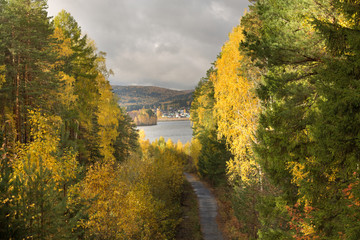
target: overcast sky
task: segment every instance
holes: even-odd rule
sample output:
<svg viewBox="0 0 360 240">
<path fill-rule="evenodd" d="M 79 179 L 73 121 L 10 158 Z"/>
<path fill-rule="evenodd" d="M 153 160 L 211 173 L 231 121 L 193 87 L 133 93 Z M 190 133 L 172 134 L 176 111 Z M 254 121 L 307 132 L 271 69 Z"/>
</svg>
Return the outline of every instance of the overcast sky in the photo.
<svg viewBox="0 0 360 240">
<path fill-rule="evenodd" d="M 83 32 L 96 42 L 98 49 L 107 53 L 107 66 L 113 70 L 115 75 L 110 78 L 111 85 L 148 85 L 179 89 L 194 89 L 201 77 L 205 76 L 207 70 L 215 60 L 233 27 L 238 24 L 242 15 L 249 4 L 247 0 L 48 0 L 49 7 L 48 11 L 50 16 L 54 16 L 63 9 L 69 12 L 74 17 L 81 27 Z"/>
</svg>

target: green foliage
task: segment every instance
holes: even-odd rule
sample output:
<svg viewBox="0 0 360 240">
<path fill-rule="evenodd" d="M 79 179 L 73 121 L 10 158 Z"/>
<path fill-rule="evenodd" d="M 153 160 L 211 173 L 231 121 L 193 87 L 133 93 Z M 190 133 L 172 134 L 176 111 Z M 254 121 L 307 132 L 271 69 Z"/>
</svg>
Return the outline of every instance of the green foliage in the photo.
<svg viewBox="0 0 360 240">
<path fill-rule="evenodd" d="M 250 176 L 248 180 L 257 184 L 244 185 L 242 172 L 246 172 L 248 167 L 234 161 L 228 161 L 227 168 L 239 170 L 233 172 L 230 179 L 234 188 L 233 208 L 250 236 L 266 239 L 358 239 L 360 232 L 356 219 L 359 215 L 359 173 L 358 166 L 359 146 L 358 142 L 359 128 L 359 81 L 360 76 L 359 13 L 359 1 L 324 0 L 320 1 L 310 0 L 253 0 L 249 12 L 240 20 L 245 38 L 240 45 L 240 53 L 248 55 L 240 58 L 230 43 L 226 44 L 215 66 L 216 74 L 209 74 L 208 78 L 201 81 L 194 94 L 191 117 L 194 123 L 194 136 L 200 140 L 202 148 L 198 164 L 199 172 L 205 175 L 212 171 L 211 151 L 214 155 L 217 151 L 210 148 L 212 135 L 225 136 L 230 149 L 245 150 L 243 153 L 255 158 L 249 168 L 258 163 L 259 176 Z M 256 82 L 261 80 L 256 90 L 256 94 L 261 104 L 260 116 L 245 105 L 254 100 L 250 97 L 247 103 L 240 102 L 254 94 L 240 77 Z M 217 119 L 222 124 L 217 124 L 213 114 L 214 105 L 217 110 L 214 114 L 227 113 Z M 253 141 L 253 149 L 245 148 L 246 140 L 239 144 L 243 139 Z M 236 101 L 229 95 L 237 90 L 242 90 L 233 96 L 245 96 Z M 229 35 L 236 40 L 241 39 L 241 32 L 237 31 L 238 35 Z M 258 123 L 255 138 L 251 133 Z M 241 121 L 249 116 L 249 120 Z M 215 88 L 210 85 L 213 81 Z M 257 235 L 256 228 L 260 227 Z"/>
<path fill-rule="evenodd" d="M 116 161 L 124 161 L 138 148 L 137 133 L 128 116 L 118 106 L 108 80 L 111 71 L 106 68 L 105 54 L 97 51 L 95 44 L 82 34 L 80 28 L 73 17 L 64 10 L 50 23 L 46 10 L 46 1 L 9 0 L 0 2 L 0 191 L 0 238 L 9 239 L 76 239 L 88 236 L 89 231 L 80 224 L 89 220 L 89 212 L 84 210 L 91 208 L 93 204 L 81 196 L 80 187 L 85 185 L 86 177 L 92 174 L 90 169 L 100 166 L 115 166 Z M 114 206 L 118 204 L 115 200 Z"/>
<path fill-rule="evenodd" d="M 222 141 L 218 141 L 216 137 L 216 131 L 204 131 L 202 135 L 199 136 L 199 139 L 202 145 L 197 165 L 199 174 L 203 177 L 208 179 L 212 184 L 217 185 L 225 183 L 226 163 L 232 156 L 230 152 L 226 148 L 226 144 Z"/>
<path fill-rule="evenodd" d="M 202 177 L 206 178 L 214 184 L 219 184 L 224 182 L 225 178 L 226 163 L 231 157 L 231 153 L 228 151 L 224 142 L 217 139 L 217 126 L 213 111 L 215 102 L 214 95 L 214 86 L 211 78 L 214 77 L 214 71 L 211 67 L 207 74 L 207 78 L 202 78 L 195 90 L 193 98 L 194 98 L 190 110 L 191 120 L 193 124 L 193 133 L 194 139 L 192 142 L 197 145 L 193 145 L 192 149 L 193 160 L 196 165 L 196 168 Z"/>
<path fill-rule="evenodd" d="M 0 113 L 5 114 L 14 114 L 16 140 L 23 143 L 29 141 L 29 128 L 26 124 L 28 117 L 28 110 L 33 108 L 40 107 L 45 110 L 52 111 L 57 98 L 59 80 L 53 77 L 55 73 L 52 68 L 55 58 L 52 52 L 52 37 L 51 39 L 52 27 L 46 14 L 46 1 L 6 1 L 1 3 L 1 45 L 0 49 L 1 83 L 3 88 L 0 94 Z"/>
<path fill-rule="evenodd" d="M 250 13 L 241 21 L 246 27 L 246 41 L 242 44 L 266 73 L 257 93 L 262 101 L 263 111 L 261 115 L 255 147 L 258 160 L 273 184 L 281 190 L 279 195 L 265 198 L 267 205 L 259 207 L 262 226 L 259 236 L 263 239 L 274 239 L 274 234 L 286 238 L 292 237 L 302 239 L 316 238 L 323 239 L 355 239 L 359 233 L 359 225 L 349 223 L 356 216 L 358 199 L 352 194 L 358 186 L 357 164 L 358 147 L 355 139 L 359 132 L 357 119 L 358 111 L 357 81 L 360 77 L 357 70 L 359 60 L 357 24 L 356 20 L 358 3 L 351 1 L 321 1 L 304 0 L 300 1 L 255 1 Z M 280 222 L 270 228 L 267 227 L 272 218 L 268 208 L 276 206 L 279 201 L 287 208 L 286 218 L 284 212 L 272 212 L 278 215 L 277 219 L 283 219 L 288 223 L 286 227 Z M 253 23 L 255 28 L 249 29 Z"/>
<path fill-rule="evenodd" d="M 360 27 L 358 19 L 359 13 L 359 3 L 355 1 L 330 1 L 334 8 L 335 19 L 324 19 L 318 18 L 314 21 L 316 27 L 325 40 L 329 55 L 325 59 L 323 68 L 319 69 L 318 90 L 321 99 L 319 103 L 319 109 L 316 115 L 317 120 L 311 128 L 315 144 L 312 154 L 314 158 L 313 168 L 308 170 L 318 188 L 314 189 L 308 184 L 302 184 L 303 191 L 307 193 L 312 205 L 315 209 L 312 213 L 317 231 L 322 238 L 335 239 L 341 236 L 347 239 L 357 239 L 360 235 L 360 226 L 355 219 L 359 216 L 359 197 L 358 193 L 359 185 L 358 157 L 360 151 L 358 137 L 360 132 L 359 123 L 359 83 L 360 75 L 359 68 L 360 64 L 359 31 Z M 320 172 L 317 166 L 323 166 Z"/>
<path fill-rule="evenodd" d="M 258 205 L 257 209 L 260 215 L 259 218 L 261 222 L 261 228 L 258 233 L 260 239 L 293 239 L 292 235 L 289 231 L 287 225 L 290 220 L 290 216 L 288 215 L 286 202 L 284 201 L 282 197 L 269 195 L 261 198 L 261 202 Z"/>
<path fill-rule="evenodd" d="M 136 152 L 139 147 L 139 141 L 138 143 L 139 138 L 138 131 L 130 116 L 127 114 L 125 109 L 121 109 L 122 113 L 122 117 L 119 119 L 118 128 L 118 135 L 114 143 L 115 152 L 114 153 L 115 159 L 120 162 L 125 160 L 129 157 L 132 152 Z"/>
</svg>

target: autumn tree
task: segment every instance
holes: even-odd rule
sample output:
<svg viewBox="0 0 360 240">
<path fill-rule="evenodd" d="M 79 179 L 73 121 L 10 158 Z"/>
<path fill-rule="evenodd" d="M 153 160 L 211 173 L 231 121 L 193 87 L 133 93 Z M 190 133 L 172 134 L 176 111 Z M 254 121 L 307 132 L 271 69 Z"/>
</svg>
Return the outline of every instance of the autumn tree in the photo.
<svg viewBox="0 0 360 240">
<path fill-rule="evenodd" d="M 89 238 L 116 239 L 174 239 L 180 216 L 180 200 L 181 188 L 183 180 L 182 171 L 184 161 L 181 154 L 177 152 L 172 143 L 167 144 L 163 138 L 158 141 L 151 144 L 147 141 L 140 140 L 141 150 L 141 154 L 133 154 L 131 157 L 119 164 L 112 164 L 108 162 L 94 164 L 90 169 L 83 184 L 81 193 L 84 199 L 89 200 L 89 207 L 87 211 L 89 215 L 88 220 L 83 222 L 84 226 L 87 230 L 86 235 Z"/>
<path fill-rule="evenodd" d="M 201 176 L 209 179 L 212 183 L 217 184 L 224 182 L 225 178 L 225 171 L 226 163 L 232 155 L 227 150 L 224 140 L 217 140 L 217 123 L 214 114 L 214 106 L 215 102 L 214 95 L 214 88 L 213 83 L 216 73 L 212 67 L 207 73 L 207 78 L 202 78 L 195 90 L 192 104 L 190 112 L 191 120 L 193 123 L 193 137 L 198 140 L 201 146 L 200 154 L 198 155 L 198 159 L 194 159 L 197 165 L 197 169 Z M 196 146 L 193 150 L 198 151 Z M 197 156 L 197 153 L 193 154 Z"/>
<path fill-rule="evenodd" d="M 244 38 L 243 34 L 244 28 L 239 25 L 229 34 L 229 40 L 225 43 L 219 56 L 215 63 L 216 71 L 216 77 L 214 77 L 214 94 L 215 98 L 214 113 L 218 126 L 217 134 L 219 139 L 224 138 L 227 145 L 234 157 L 227 161 L 227 176 L 234 189 L 233 200 L 233 204 L 236 215 L 241 219 L 244 226 L 243 231 L 248 232 L 250 236 L 256 237 L 258 226 L 259 225 L 255 208 L 258 199 L 260 195 L 260 191 L 264 189 L 263 182 L 263 178 L 260 166 L 255 160 L 254 154 L 252 148 L 252 143 L 256 142 L 255 135 L 257 127 L 260 110 L 260 101 L 256 96 L 255 89 L 260 80 L 260 69 L 255 66 L 240 45 Z"/>
<path fill-rule="evenodd" d="M 146 109 L 144 108 L 140 110 L 136 110 L 129 112 L 129 114 L 132 118 L 135 124 L 138 126 L 156 125 L 157 123 L 157 115 L 150 109 Z"/>
<path fill-rule="evenodd" d="M 218 125 L 218 134 L 220 139 L 224 136 L 235 158 L 227 163 L 230 179 L 234 181 L 238 178 L 245 183 L 249 181 L 256 181 L 259 169 L 257 169 L 252 150 L 251 145 L 255 140 L 254 135 L 257 127 L 257 123 L 259 112 L 259 101 L 255 95 L 255 87 L 260 78 L 259 74 L 253 73 L 254 78 L 250 78 L 250 69 L 246 68 L 250 61 L 239 48 L 240 43 L 243 39 L 243 28 L 239 25 L 233 29 L 229 36 L 229 40 L 223 46 L 220 56 L 215 64 L 216 70 L 216 77 L 214 81 L 214 90 L 216 102 L 214 107 Z"/>
<path fill-rule="evenodd" d="M 38 111 L 30 111 L 29 116 L 29 122 L 31 129 L 30 135 L 32 139 L 30 143 L 18 145 L 16 157 L 12 162 L 13 170 L 11 177 L 12 190 L 11 188 L 11 196 L 8 200 L 11 204 L 9 216 L 11 220 L 10 227 L 13 231 L 11 238 L 35 238 L 39 239 L 56 238 L 60 239 L 65 237 L 67 238 L 72 236 L 72 229 L 76 225 L 69 225 L 71 218 L 67 204 L 68 191 L 77 175 L 79 168 L 76 159 L 76 154 L 70 149 L 58 149 L 59 143 L 58 131 L 61 119 L 59 117 L 47 116 Z"/>
<path fill-rule="evenodd" d="M 108 79 L 111 71 L 106 68 L 105 54 L 97 50 L 95 44 L 84 35 L 73 17 L 63 10 L 51 24 L 46 11 L 46 1 L 9 0 L 0 2 L 0 123 L 0 203 L 0 230 L 1 238 L 10 239 L 34 238 L 39 239 L 69 239 L 86 237 L 84 226 L 80 223 L 85 221 L 91 213 L 84 211 L 93 204 L 80 194 L 80 186 L 84 186 L 84 179 L 91 178 L 93 172 L 88 170 L 96 162 L 93 168 L 99 166 L 109 166 L 109 171 L 116 171 L 118 162 L 126 160 L 132 152 L 137 151 L 137 132 L 124 111 L 119 109 Z M 107 180 L 106 171 L 95 173 Z M 113 189 L 119 187 L 118 183 L 109 181 Z M 120 199 L 114 199 L 113 205 L 119 204 Z"/>
<path fill-rule="evenodd" d="M 72 91 L 76 98 L 75 102 L 65 113 L 64 120 L 64 132 L 62 141 L 65 146 L 73 146 L 79 153 L 79 159 L 84 165 L 101 159 L 100 147 L 99 145 L 97 117 L 96 114 L 100 98 L 99 85 L 97 81 L 102 74 L 97 67 L 97 55 L 95 45 L 88 39 L 87 35 L 83 35 L 76 21 L 70 14 L 63 10 L 55 17 L 53 23 L 62 38 L 57 38 L 60 44 L 67 44 L 68 54 L 62 57 L 62 63 L 58 68 L 64 75 L 69 80 L 73 81 L 73 88 L 68 90 Z"/>
</svg>

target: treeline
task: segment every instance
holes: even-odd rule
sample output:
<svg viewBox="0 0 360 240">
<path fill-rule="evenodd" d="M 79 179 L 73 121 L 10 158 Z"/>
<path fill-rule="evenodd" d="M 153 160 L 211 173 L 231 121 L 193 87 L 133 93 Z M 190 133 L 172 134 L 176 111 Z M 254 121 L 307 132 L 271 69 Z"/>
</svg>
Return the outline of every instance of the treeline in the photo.
<svg viewBox="0 0 360 240">
<path fill-rule="evenodd" d="M 47 15 L 47 5 L 45 0 L 34 1 L 18 0 L 0 0 L 0 239 L 171 239 L 175 234 L 175 228 L 179 222 L 179 195 L 181 191 L 183 156 L 174 147 L 161 142 L 151 145 L 147 141 L 139 143 L 137 130 L 130 117 L 118 105 L 108 81 L 111 71 L 106 68 L 105 53 L 97 51 L 94 42 L 81 32 L 81 28 L 69 13 L 62 11 L 52 20 Z"/>
<path fill-rule="evenodd" d="M 138 126 L 143 126 L 156 125 L 157 123 L 157 117 L 154 112 L 150 109 L 140 109 L 142 110 L 128 112 L 130 117 L 132 118 L 134 123 Z"/>
<path fill-rule="evenodd" d="M 360 186 L 359 181 L 360 85 L 360 3 L 356 1 L 324 0 L 320 1 L 310 0 L 286 1 L 254 0 L 238 26 L 234 28 L 217 59 L 205 78 L 201 80 L 195 92 L 191 110 L 191 117 L 194 124 L 193 158 L 200 174 L 217 184 L 226 180 L 232 188 L 232 206 L 239 222 L 239 230 L 250 239 L 360 239 Z"/>
<path fill-rule="evenodd" d="M 126 109 L 128 112 L 135 111 L 143 109 L 143 108 L 148 109 L 158 108 L 164 111 L 169 111 L 172 109 L 189 108 L 191 105 L 191 100 L 187 99 L 172 99 L 172 100 L 160 102 L 158 102 L 151 104 L 136 103 L 135 101 L 135 99 L 133 104 L 137 104 L 136 105 L 132 105 L 122 104 L 120 101 L 120 105 L 123 105 Z M 192 96 L 192 93 L 188 94 L 190 95 L 191 94 Z"/>
<path fill-rule="evenodd" d="M 189 108 L 192 100 L 192 91 L 180 91 L 157 87 L 151 86 L 113 86 L 113 92 L 120 97 L 119 102 L 120 105 L 125 107 L 129 113 L 131 111 L 141 110 L 142 108 L 149 109 L 159 108 L 162 110 L 166 110 L 184 108 Z"/>
</svg>

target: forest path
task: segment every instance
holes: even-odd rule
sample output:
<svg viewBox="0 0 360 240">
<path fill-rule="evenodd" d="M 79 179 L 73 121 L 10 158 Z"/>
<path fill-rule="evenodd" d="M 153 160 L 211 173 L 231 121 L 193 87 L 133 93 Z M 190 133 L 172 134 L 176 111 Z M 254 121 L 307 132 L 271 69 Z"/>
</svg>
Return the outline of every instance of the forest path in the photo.
<svg viewBox="0 0 360 240">
<path fill-rule="evenodd" d="M 219 229 L 218 225 L 216 221 L 217 211 L 217 204 L 215 199 L 213 195 L 207 187 L 193 176 L 185 172 L 185 178 L 189 181 L 195 192 L 198 198 L 199 206 L 200 219 L 201 229 L 203 236 L 204 240 L 224 240 Z"/>
</svg>

